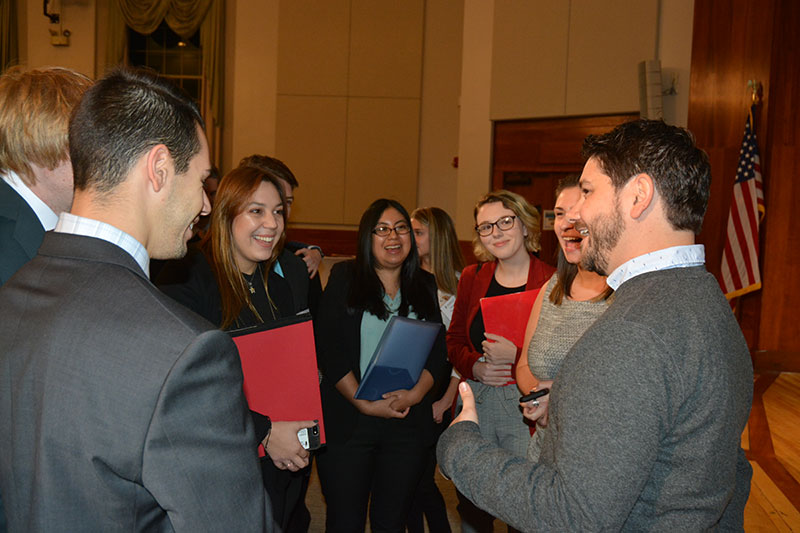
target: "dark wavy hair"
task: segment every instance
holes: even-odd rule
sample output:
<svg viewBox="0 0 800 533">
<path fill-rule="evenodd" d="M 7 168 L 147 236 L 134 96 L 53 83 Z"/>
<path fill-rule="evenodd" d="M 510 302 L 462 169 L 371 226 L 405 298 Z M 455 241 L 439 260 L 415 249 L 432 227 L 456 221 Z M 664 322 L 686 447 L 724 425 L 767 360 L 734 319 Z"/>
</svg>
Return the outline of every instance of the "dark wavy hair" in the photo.
<svg viewBox="0 0 800 533">
<path fill-rule="evenodd" d="M 385 291 L 376 271 L 375 257 L 372 252 L 373 230 L 379 221 L 382 214 L 386 209 L 393 208 L 400 212 L 409 228 L 411 227 L 410 217 L 406 209 L 397 201 L 390 199 L 378 199 L 372 203 L 362 215 L 359 226 L 357 251 L 354 263 L 354 280 L 350 287 L 348 297 L 348 306 L 355 311 L 366 311 L 383 320 L 389 318 L 389 312 L 383 301 Z M 401 304 L 398 313 L 402 316 L 407 316 L 411 307 L 420 318 L 430 319 L 439 312 L 434 298 L 425 283 L 425 274 L 421 269 L 413 231 L 408 234 L 411 240 L 409 253 L 402 265 L 400 278 Z"/>
<path fill-rule="evenodd" d="M 675 230 L 690 230 L 696 234 L 700 233 L 709 197 L 711 176 L 708 155 L 696 146 L 694 137 L 688 130 L 667 124 L 662 121 L 642 119 L 621 124 L 608 133 L 600 135 L 589 135 L 583 143 L 582 154 L 585 159 L 595 158 L 605 174 L 609 176 L 615 188 L 619 190 L 634 176 L 645 172 L 651 177 L 658 192 L 664 200 L 667 219 Z"/>
</svg>

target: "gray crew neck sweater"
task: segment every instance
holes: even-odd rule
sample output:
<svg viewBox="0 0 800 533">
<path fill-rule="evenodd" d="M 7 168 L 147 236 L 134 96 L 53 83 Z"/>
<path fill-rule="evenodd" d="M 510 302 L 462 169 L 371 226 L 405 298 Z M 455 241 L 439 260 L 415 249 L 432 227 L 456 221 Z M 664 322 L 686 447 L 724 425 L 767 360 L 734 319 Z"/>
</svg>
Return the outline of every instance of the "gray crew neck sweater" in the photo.
<svg viewBox="0 0 800 533">
<path fill-rule="evenodd" d="M 483 508 L 523 531 L 573 530 L 741 530 L 752 470 L 740 446 L 740 436 L 748 417 L 752 399 L 752 363 L 743 336 L 715 279 L 700 266 L 645 273 L 623 283 L 607 311 L 591 326 L 566 357 L 551 393 L 549 428 L 538 464 L 514 457 L 482 440 L 474 423 L 460 423 L 443 433 L 438 448 L 440 467 L 470 499 Z"/>
</svg>

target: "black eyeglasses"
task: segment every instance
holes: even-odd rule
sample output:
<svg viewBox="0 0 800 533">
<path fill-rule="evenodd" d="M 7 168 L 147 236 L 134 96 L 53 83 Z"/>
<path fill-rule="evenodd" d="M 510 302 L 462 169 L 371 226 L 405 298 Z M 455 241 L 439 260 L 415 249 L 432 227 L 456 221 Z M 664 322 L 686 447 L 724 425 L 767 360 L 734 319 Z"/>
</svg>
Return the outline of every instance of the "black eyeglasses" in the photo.
<svg viewBox="0 0 800 533">
<path fill-rule="evenodd" d="M 411 230 L 411 227 L 404 223 L 400 223 L 393 227 L 385 225 L 379 226 L 373 229 L 372 233 L 379 237 L 384 238 L 388 237 L 393 230 L 397 236 L 409 234 Z"/>
<path fill-rule="evenodd" d="M 486 222 L 476 226 L 475 229 L 479 236 L 488 236 L 492 234 L 495 225 L 498 229 L 504 231 L 510 230 L 514 225 L 516 216 L 505 216 L 492 223 Z"/>
</svg>

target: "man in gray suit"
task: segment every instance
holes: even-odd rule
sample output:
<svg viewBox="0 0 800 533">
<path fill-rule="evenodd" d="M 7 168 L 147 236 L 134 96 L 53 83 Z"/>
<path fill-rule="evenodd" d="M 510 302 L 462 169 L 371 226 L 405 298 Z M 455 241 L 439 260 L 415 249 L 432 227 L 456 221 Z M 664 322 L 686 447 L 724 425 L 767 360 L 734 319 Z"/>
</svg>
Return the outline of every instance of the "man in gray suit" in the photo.
<svg viewBox="0 0 800 533">
<path fill-rule="evenodd" d="M 231 338 L 162 294 L 148 279 L 149 258 L 171 259 L 183 255 L 194 223 L 210 209 L 202 184 L 210 170 L 209 151 L 198 109 L 177 89 L 150 73 L 120 69 L 104 77 L 86 93 L 70 121 L 69 140 L 76 190 L 71 213 L 62 213 L 54 232 L 47 233 L 37 256 L 0 289 L 0 481 L 11 531 L 272 531 L 271 510 L 260 477 L 254 432 L 243 395 L 240 361 Z"/>
</svg>

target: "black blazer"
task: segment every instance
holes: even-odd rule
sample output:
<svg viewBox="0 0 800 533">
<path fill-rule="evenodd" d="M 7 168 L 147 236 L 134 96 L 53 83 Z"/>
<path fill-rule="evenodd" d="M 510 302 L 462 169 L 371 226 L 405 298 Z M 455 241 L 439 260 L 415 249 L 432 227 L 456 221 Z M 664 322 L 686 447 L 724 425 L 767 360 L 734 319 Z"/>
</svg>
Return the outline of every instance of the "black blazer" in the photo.
<svg viewBox="0 0 800 533">
<path fill-rule="evenodd" d="M 347 308 L 347 299 L 349 288 L 354 276 L 354 263 L 349 261 L 334 265 L 320 303 L 315 321 L 315 332 L 318 362 L 322 376 L 321 391 L 327 439 L 329 443 L 342 443 L 348 439 L 355 427 L 360 413 L 334 386 L 348 372 L 352 372 L 360 383 L 360 331 L 363 312 Z M 435 426 L 432 415 L 432 403 L 435 399 L 437 384 L 449 376 L 450 367 L 447 361 L 444 328 L 442 328 L 425 366 L 435 380 L 435 384 L 420 403 L 412 407 L 405 418 L 392 420 L 399 428 L 403 427 L 418 434 L 427 444 L 433 444 L 435 437 Z M 436 286 L 434 277 L 427 272 L 423 272 L 431 299 L 436 303 Z M 436 305 L 432 306 L 437 311 L 430 316 L 420 316 L 424 320 L 441 323 L 441 316 Z"/>
<path fill-rule="evenodd" d="M 157 283 L 161 290 L 180 303 L 199 314 L 219 327 L 222 319 L 221 299 L 216 279 L 205 256 L 198 248 L 194 248 L 182 259 L 166 263 L 159 274 Z M 288 283 L 292 298 L 291 307 L 292 313 L 296 314 L 309 309 L 309 280 L 305 262 L 285 249 L 278 258 L 285 278 Z"/>
<path fill-rule="evenodd" d="M 22 266 L 33 258 L 42 242 L 45 232 L 38 218 L 33 210 L 28 204 L 13 188 L 0 178 L 0 252 L 0 286 L 4 283 Z"/>
</svg>

